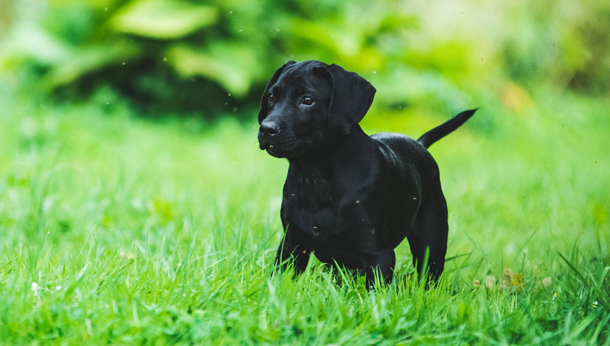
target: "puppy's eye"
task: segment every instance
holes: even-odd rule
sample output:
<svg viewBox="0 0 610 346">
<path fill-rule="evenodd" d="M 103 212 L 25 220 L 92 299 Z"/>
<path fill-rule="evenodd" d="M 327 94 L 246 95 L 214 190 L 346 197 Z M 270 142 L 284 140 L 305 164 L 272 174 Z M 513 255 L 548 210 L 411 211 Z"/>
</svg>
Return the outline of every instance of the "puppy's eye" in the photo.
<svg viewBox="0 0 610 346">
<path fill-rule="evenodd" d="M 312 105 L 314 102 L 313 98 L 312 98 L 308 96 L 304 96 L 301 101 L 302 104 L 308 105 Z"/>
<path fill-rule="evenodd" d="M 273 103 L 275 100 L 274 96 L 271 92 L 268 97 L 269 102 Z"/>
</svg>

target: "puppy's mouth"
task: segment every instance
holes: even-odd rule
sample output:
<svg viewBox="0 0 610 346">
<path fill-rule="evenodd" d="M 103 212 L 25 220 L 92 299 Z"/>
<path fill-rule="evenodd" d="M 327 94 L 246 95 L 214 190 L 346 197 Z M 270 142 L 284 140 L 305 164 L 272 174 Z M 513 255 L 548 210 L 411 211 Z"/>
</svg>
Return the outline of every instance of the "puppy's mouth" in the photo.
<svg viewBox="0 0 610 346">
<path fill-rule="evenodd" d="M 286 131 L 281 134 L 270 137 L 263 135 L 259 130 L 258 138 L 259 142 L 259 146 L 261 150 L 266 150 L 271 155 L 277 157 L 285 157 L 297 147 L 299 142 L 295 136 L 290 132 Z"/>
<path fill-rule="evenodd" d="M 279 158 L 287 158 L 296 157 L 304 154 L 314 147 L 321 139 L 322 135 L 320 133 L 313 136 L 308 136 L 312 138 L 304 138 L 298 139 L 292 132 L 290 135 L 278 137 L 276 136 L 270 138 L 266 137 L 259 132 L 258 138 L 259 142 L 259 146 L 261 150 L 265 150 L 272 156 Z"/>
<path fill-rule="evenodd" d="M 273 148 L 273 145 L 269 144 L 270 143 L 266 140 L 259 140 L 259 146 L 261 150 L 265 150 L 269 148 L 269 147 Z"/>
<path fill-rule="evenodd" d="M 266 150 L 268 154 L 274 157 L 279 158 L 293 158 L 298 157 L 306 153 L 315 145 L 310 141 L 305 141 L 302 143 L 297 143 L 290 147 L 279 147 L 276 145 L 268 143 L 260 143 L 261 150 Z"/>
<path fill-rule="evenodd" d="M 259 146 L 261 150 L 265 150 L 272 156 L 279 158 L 285 158 L 291 156 L 292 151 L 294 151 L 295 147 L 294 145 L 288 148 L 284 146 L 279 146 L 272 141 L 267 140 L 259 141 Z"/>
</svg>

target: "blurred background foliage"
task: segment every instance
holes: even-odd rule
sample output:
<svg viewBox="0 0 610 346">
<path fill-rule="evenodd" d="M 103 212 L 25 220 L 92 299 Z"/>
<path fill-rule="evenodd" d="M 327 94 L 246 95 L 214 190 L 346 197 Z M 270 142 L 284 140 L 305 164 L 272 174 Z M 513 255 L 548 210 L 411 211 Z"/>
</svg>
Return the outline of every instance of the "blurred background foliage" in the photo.
<svg viewBox="0 0 610 346">
<path fill-rule="evenodd" d="M 558 0 L 491 2 L 476 0 L 443 1 L 432 4 L 422 0 L 408 1 L 260 0 L 0 0 L 0 68 L 5 82 L 14 90 L 29 97 L 77 102 L 90 100 L 101 93 L 103 98 L 125 99 L 143 114 L 193 114 L 211 118 L 233 113 L 249 117 L 257 106 L 263 88 L 272 72 L 289 59 L 300 60 L 314 59 L 339 64 L 368 78 L 378 89 L 373 111 L 402 114 L 422 111 L 446 115 L 477 106 L 520 113 L 534 106 L 535 91 L 553 89 L 608 98 L 610 86 L 610 2 L 603 0 L 582 1 Z"/>
</svg>

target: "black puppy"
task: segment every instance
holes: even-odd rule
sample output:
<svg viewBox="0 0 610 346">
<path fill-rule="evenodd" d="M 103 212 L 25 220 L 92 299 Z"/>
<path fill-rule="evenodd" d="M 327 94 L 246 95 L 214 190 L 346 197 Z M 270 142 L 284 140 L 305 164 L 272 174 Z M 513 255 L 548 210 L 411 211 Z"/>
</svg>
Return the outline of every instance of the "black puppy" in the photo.
<svg viewBox="0 0 610 346">
<path fill-rule="evenodd" d="M 427 260 L 430 278 L 436 280 L 443 271 L 448 238 L 447 207 L 441 187 L 438 166 L 426 148 L 459 127 L 474 114 L 475 110 L 465 111 L 442 125 L 426 133 L 416 141 L 405 135 L 393 133 L 384 133 L 367 136 L 358 124 L 367 112 L 373 100 L 376 89 L 363 78 L 336 65 L 328 65 L 319 61 L 289 62 L 275 71 L 263 94 L 258 119 L 260 126 L 258 137 L 261 149 L 278 158 L 287 158 L 290 164 L 283 192 L 281 215 L 285 235 L 277 253 L 275 264 L 285 268 L 288 259 L 293 259 L 296 273 L 300 273 L 306 268 L 310 254 L 314 252 L 318 259 L 326 263 L 336 263 L 350 269 L 362 270 L 366 274 L 367 288 L 373 284 L 375 271 L 387 282 L 391 281 L 395 264 L 395 249 L 407 236 L 417 269 L 420 275 Z"/>
</svg>

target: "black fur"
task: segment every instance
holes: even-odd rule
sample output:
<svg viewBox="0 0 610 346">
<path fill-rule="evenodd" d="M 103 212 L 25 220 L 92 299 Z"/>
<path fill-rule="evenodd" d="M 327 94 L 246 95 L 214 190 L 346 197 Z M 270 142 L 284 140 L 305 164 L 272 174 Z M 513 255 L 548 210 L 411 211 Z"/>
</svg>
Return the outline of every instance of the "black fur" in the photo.
<svg viewBox="0 0 610 346">
<path fill-rule="evenodd" d="M 414 263 L 421 274 L 426 259 L 430 277 L 435 280 L 443 273 L 447 244 L 447 206 L 441 187 L 438 166 L 426 148 L 464 123 L 476 110 L 463 112 L 444 124 L 426 133 L 416 141 L 405 135 L 393 133 L 366 135 L 358 124 L 371 106 L 376 89 L 363 78 L 336 65 L 330 65 L 317 61 L 294 62 L 290 61 L 275 72 L 263 95 L 258 120 L 261 125 L 258 136 L 260 147 L 273 156 L 288 159 L 290 164 L 284 188 L 281 215 L 285 235 L 276 255 L 276 265 L 285 267 L 287 260 L 293 260 L 296 272 L 301 273 L 305 269 L 311 252 L 324 263 L 336 263 L 350 269 L 362 270 L 366 275 L 367 287 L 372 286 L 376 271 L 387 283 L 392 280 L 395 262 L 394 248 L 406 237 L 409 241 Z"/>
</svg>

